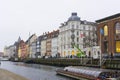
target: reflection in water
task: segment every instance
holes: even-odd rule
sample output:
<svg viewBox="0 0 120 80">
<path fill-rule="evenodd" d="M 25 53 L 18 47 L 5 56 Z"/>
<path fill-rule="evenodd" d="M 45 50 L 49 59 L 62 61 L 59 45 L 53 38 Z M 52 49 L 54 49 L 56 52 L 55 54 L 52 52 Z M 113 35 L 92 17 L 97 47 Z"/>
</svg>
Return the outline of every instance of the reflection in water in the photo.
<svg viewBox="0 0 120 80">
<path fill-rule="evenodd" d="M 6 69 L 20 75 L 25 77 L 29 79 L 30 80 L 75 80 L 73 79 L 61 76 L 56 75 L 56 74 L 55 70 L 61 68 L 61 67 L 48 66 L 44 65 L 34 64 L 27 64 L 20 62 L 15 62 L 3 61 L 1 67 L 2 68 Z"/>
<path fill-rule="evenodd" d="M 39 65 L 39 64 L 25 64 L 25 63 L 19 62 L 19 63 L 17 62 L 17 63 L 14 63 L 14 65 L 17 65 L 17 66 L 32 67 L 32 68 L 41 69 L 46 71 L 55 71 L 56 69 L 60 68 L 60 67 L 49 66 L 47 65 L 46 67 L 45 65 Z M 62 68 L 62 67 L 61 67 Z"/>
</svg>

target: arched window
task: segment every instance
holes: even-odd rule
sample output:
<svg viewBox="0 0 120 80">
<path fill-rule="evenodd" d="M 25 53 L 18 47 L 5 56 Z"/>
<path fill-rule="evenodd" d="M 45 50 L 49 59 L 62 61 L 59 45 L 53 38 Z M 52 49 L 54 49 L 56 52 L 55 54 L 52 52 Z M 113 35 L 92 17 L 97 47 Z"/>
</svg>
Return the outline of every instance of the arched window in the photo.
<svg viewBox="0 0 120 80">
<path fill-rule="evenodd" d="M 120 23 L 116 23 L 115 26 L 115 30 L 116 34 L 120 34 Z"/>
<path fill-rule="evenodd" d="M 104 36 L 108 36 L 108 26 L 106 24 L 104 27 Z"/>
<path fill-rule="evenodd" d="M 117 22 L 115 25 L 115 32 L 116 34 L 120 34 L 120 22 Z M 120 53 L 120 40 L 116 41 L 116 52 L 119 53 Z"/>
</svg>

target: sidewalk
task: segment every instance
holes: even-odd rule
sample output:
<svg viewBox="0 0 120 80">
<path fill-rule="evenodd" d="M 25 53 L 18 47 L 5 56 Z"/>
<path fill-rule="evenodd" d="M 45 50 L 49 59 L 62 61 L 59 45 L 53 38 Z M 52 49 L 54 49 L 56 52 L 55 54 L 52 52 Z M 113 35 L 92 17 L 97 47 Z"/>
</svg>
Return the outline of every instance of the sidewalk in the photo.
<svg viewBox="0 0 120 80">
<path fill-rule="evenodd" d="M 2 69 L 0 69 L 0 80 L 29 80 L 25 78 L 16 74 L 6 70 Z"/>
</svg>

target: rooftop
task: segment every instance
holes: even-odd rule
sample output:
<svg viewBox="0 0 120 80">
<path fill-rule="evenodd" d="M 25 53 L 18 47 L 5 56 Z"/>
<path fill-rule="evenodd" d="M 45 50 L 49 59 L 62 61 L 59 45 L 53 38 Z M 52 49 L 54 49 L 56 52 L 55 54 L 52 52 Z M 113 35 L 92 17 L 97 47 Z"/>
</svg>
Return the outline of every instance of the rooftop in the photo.
<svg viewBox="0 0 120 80">
<path fill-rule="evenodd" d="M 95 21 L 98 23 L 108 20 L 115 18 L 120 17 L 120 13 L 110 16 L 97 20 Z"/>
<path fill-rule="evenodd" d="M 75 12 L 70 15 L 72 16 L 68 18 L 68 21 L 80 21 L 80 17 L 77 16 L 77 12 L 76 14 Z"/>
</svg>

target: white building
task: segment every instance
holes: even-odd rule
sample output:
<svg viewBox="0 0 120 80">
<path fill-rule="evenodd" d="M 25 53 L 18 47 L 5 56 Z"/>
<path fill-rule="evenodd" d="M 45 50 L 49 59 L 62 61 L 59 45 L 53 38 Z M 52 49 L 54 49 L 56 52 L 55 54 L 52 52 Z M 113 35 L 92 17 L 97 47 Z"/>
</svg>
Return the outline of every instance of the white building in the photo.
<svg viewBox="0 0 120 80">
<path fill-rule="evenodd" d="M 46 34 L 44 35 L 43 33 L 43 39 L 41 41 L 41 54 L 42 58 L 44 56 L 46 56 L 46 43 L 47 35 Z"/>
<path fill-rule="evenodd" d="M 10 46 L 4 48 L 4 56 L 7 56 L 9 58 L 14 57 L 15 52 L 15 48 L 16 49 L 14 45 L 10 45 Z"/>
<path fill-rule="evenodd" d="M 41 54 L 41 41 L 43 37 L 43 35 L 42 35 L 38 37 L 36 41 L 36 58 L 41 58 L 42 57 Z"/>
<path fill-rule="evenodd" d="M 71 44 L 74 43 L 75 43 L 75 45 L 79 47 L 84 53 L 85 51 L 85 55 L 87 55 L 86 50 L 85 48 L 89 47 L 89 48 L 92 46 L 87 46 L 88 44 L 93 46 L 93 43 L 96 44 L 96 42 L 94 43 L 92 39 L 94 39 L 94 36 L 92 36 L 97 34 L 94 34 L 96 29 L 96 24 L 92 22 L 84 21 L 86 20 L 82 21 L 81 22 L 80 17 L 77 16 L 77 13 L 72 13 L 71 17 L 67 19 L 69 20 L 68 21 L 64 23 L 63 22 L 59 28 L 60 29 L 59 34 L 59 52 L 61 56 L 61 57 L 65 57 L 76 56 L 76 55 L 78 51 L 78 49 L 74 47 L 74 49 Z M 92 40 L 88 39 L 88 41 L 86 37 L 90 37 L 91 39 Z"/>
<path fill-rule="evenodd" d="M 27 53 L 28 53 L 30 58 L 35 58 L 36 48 L 36 42 L 37 38 L 36 34 L 32 34 L 26 42 L 26 43 L 28 46 Z M 33 55 L 34 55 L 34 56 L 33 57 Z"/>
<path fill-rule="evenodd" d="M 52 43 L 51 47 L 52 46 L 51 50 L 52 52 L 51 53 L 52 57 L 59 57 L 58 50 L 58 40 L 59 30 L 55 31 L 53 31 L 52 38 L 52 40 L 51 45 Z"/>
<path fill-rule="evenodd" d="M 93 47 L 92 48 L 93 58 L 96 59 L 102 57 L 101 53 L 100 55 L 101 51 L 100 46 L 95 46 Z"/>
<path fill-rule="evenodd" d="M 35 53 L 36 55 L 36 42 L 32 42 L 31 44 L 30 51 L 31 56 L 30 54 L 31 58 L 36 58 Z"/>
</svg>

